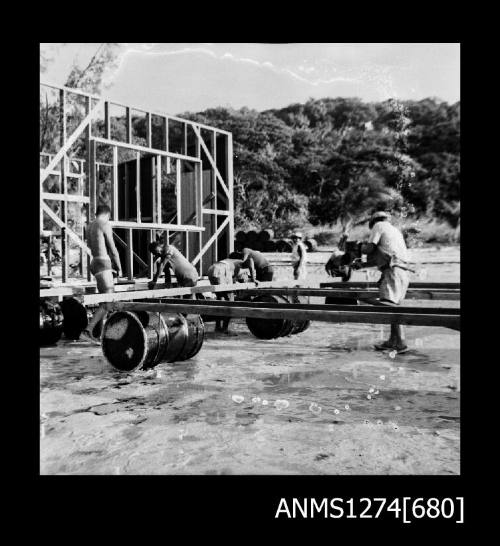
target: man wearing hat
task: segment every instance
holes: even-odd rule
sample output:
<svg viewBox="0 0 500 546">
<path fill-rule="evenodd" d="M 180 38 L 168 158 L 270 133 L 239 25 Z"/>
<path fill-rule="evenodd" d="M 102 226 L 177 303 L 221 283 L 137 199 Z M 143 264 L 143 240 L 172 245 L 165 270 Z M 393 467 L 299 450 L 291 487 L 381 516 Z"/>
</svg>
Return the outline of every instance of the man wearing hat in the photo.
<svg viewBox="0 0 500 546">
<path fill-rule="evenodd" d="M 292 262 L 294 279 L 296 280 L 305 279 L 307 272 L 306 273 L 307 254 L 307 250 L 305 246 L 302 242 L 302 234 L 299 232 L 294 232 L 291 237 L 293 245 L 291 258 Z"/>
<path fill-rule="evenodd" d="M 369 224 L 371 230 L 368 242 L 361 245 L 361 252 L 368 255 L 368 263 L 373 263 L 382 273 L 379 283 L 379 304 L 388 305 L 399 305 L 405 298 L 409 283 L 408 252 L 402 232 L 390 223 L 390 215 L 383 211 L 377 211 L 372 215 Z M 391 323 L 391 334 L 389 340 L 375 346 L 379 350 L 395 350 L 399 353 L 407 351 L 407 346 L 404 339 L 404 331 L 400 324 Z"/>
</svg>

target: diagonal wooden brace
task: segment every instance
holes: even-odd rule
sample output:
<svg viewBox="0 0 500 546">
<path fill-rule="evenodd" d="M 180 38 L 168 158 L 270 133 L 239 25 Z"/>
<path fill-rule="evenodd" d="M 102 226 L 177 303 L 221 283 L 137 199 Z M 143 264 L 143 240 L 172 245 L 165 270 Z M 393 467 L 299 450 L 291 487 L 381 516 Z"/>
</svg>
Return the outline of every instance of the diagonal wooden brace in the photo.
<svg viewBox="0 0 500 546">
<path fill-rule="evenodd" d="M 201 144 L 210 163 L 224 191 L 229 198 L 230 196 L 229 191 L 216 166 L 215 162 L 208 149 L 202 137 L 201 138 L 201 133 L 198 128 L 193 124 L 192 127 Z"/>
<path fill-rule="evenodd" d="M 77 139 L 83 132 L 98 113 L 100 107 L 104 101 L 100 100 L 89 113 L 66 141 L 64 145 L 56 154 L 45 169 L 41 171 L 40 178 L 40 184 L 42 184 L 54 169 L 57 164 L 68 151 Z"/>
<path fill-rule="evenodd" d="M 226 217 L 225 219 L 209 240 L 206 243 L 192 262 L 194 266 L 200 259 L 213 242 L 223 230 L 229 222 L 229 217 Z"/>
<path fill-rule="evenodd" d="M 42 211 L 46 213 L 58 226 L 66 230 L 67 234 L 88 254 L 92 256 L 91 250 L 89 248 L 74 231 L 71 230 L 46 204 L 42 202 L 41 205 Z"/>
</svg>

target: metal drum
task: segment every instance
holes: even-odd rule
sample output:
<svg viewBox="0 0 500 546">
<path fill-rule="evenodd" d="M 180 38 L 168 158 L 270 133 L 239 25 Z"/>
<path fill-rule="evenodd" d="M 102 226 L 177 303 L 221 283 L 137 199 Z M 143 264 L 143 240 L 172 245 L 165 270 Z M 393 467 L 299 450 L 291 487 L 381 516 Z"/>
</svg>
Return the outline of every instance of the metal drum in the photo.
<svg viewBox="0 0 500 546">
<path fill-rule="evenodd" d="M 295 325 L 291 335 L 293 335 L 301 333 L 308 329 L 311 323 L 310 319 L 302 321 L 298 320 L 294 321 Z M 288 296 L 288 299 L 291 300 L 291 303 L 295 303 L 306 304 L 310 302 L 310 298 L 307 296 L 299 296 L 293 295 L 295 296 Z"/>
<path fill-rule="evenodd" d="M 60 305 L 64 319 L 63 332 L 66 339 L 78 340 L 82 331 L 86 328 L 92 315 L 77 299 L 69 297 L 71 298 L 64 298 L 60 304 Z"/>
<path fill-rule="evenodd" d="M 183 349 L 177 359 L 181 361 L 190 359 L 196 355 L 200 351 L 204 341 L 205 332 L 205 328 L 203 320 L 200 315 L 194 314 L 189 314 L 185 316 L 188 328 L 188 335 L 186 343 Z"/>
<path fill-rule="evenodd" d="M 43 346 L 56 344 L 62 336 L 63 328 L 63 315 L 60 307 L 58 303 L 45 299 L 40 301 L 40 316 L 39 345 Z"/>
<path fill-rule="evenodd" d="M 294 321 L 286 319 L 265 319 L 246 317 L 246 323 L 251 333 L 260 339 L 272 339 L 288 335 L 291 333 L 294 327 Z M 289 303 L 287 299 L 283 296 L 277 295 L 264 294 L 253 299 L 252 302 L 281 303 Z"/>
<path fill-rule="evenodd" d="M 151 368 L 162 362 L 182 361 L 193 357 L 201 348 L 204 338 L 204 323 L 198 315 L 190 315 L 186 317 L 181 314 L 169 313 L 118 311 L 109 316 L 104 326 L 101 338 L 103 353 L 110 364 L 118 370 L 130 372 L 139 369 Z"/>
</svg>

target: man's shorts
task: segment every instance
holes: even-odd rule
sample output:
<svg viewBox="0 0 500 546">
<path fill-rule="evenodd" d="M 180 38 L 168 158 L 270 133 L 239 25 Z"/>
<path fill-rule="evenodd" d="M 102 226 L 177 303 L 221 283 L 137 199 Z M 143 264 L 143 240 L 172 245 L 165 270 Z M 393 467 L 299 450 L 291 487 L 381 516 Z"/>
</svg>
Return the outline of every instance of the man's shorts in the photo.
<svg viewBox="0 0 500 546">
<path fill-rule="evenodd" d="M 195 287 L 197 284 L 198 279 L 197 278 L 195 279 L 191 278 L 187 277 L 189 278 L 179 278 L 177 279 L 179 287 Z"/>
<path fill-rule="evenodd" d="M 392 303 L 398 305 L 404 300 L 409 284 L 409 275 L 408 271 L 399 267 L 388 267 L 382 271 L 382 274 L 379 287 L 379 292 L 380 300 Z"/>
<path fill-rule="evenodd" d="M 95 276 L 99 293 L 107 292 L 114 289 L 114 281 L 112 271 L 112 267 L 111 260 L 106 257 L 94 257 L 91 262 L 90 267 L 91 273 Z"/>
<path fill-rule="evenodd" d="M 273 268 L 270 265 L 264 268 L 256 269 L 256 279 L 263 282 L 272 281 L 274 272 Z"/>
<path fill-rule="evenodd" d="M 99 272 L 94 274 L 97 284 L 98 292 L 103 293 L 111 291 L 114 291 L 114 280 L 112 270 L 104 270 L 106 271 Z"/>
</svg>

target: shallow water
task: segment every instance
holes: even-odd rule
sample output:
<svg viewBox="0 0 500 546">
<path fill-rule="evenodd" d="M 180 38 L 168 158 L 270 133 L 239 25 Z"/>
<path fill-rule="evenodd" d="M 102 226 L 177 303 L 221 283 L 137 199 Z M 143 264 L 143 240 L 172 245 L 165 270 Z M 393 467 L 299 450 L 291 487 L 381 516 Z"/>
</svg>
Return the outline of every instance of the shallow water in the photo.
<svg viewBox="0 0 500 546">
<path fill-rule="evenodd" d="M 81 342 L 64 342 L 40 350 L 41 474 L 455 474 L 459 473 L 460 391 L 459 332 L 442 328 L 406 327 L 409 353 L 392 358 L 387 354 L 373 351 L 372 344 L 387 336 L 388 327 L 379 325 L 313 323 L 308 330 L 296 336 L 267 341 L 258 340 L 249 333 L 243 320 L 230 324 L 237 337 L 214 334 L 213 323 L 208 323 L 206 340 L 200 353 L 190 362 L 158 365 L 153 371 L 126 374 L 114 371 L 103 357 L 100 348 Z M 446 279 L 434 273 L 425 280 L 458 281 L 458 263 L 444 267 Z M 454 276 L 446 271 L 454 268 Z"/>
</svg>

